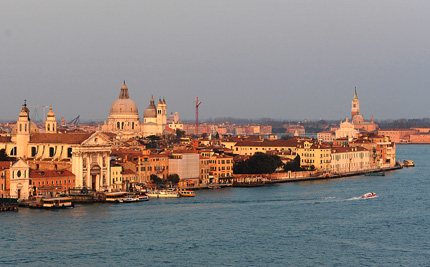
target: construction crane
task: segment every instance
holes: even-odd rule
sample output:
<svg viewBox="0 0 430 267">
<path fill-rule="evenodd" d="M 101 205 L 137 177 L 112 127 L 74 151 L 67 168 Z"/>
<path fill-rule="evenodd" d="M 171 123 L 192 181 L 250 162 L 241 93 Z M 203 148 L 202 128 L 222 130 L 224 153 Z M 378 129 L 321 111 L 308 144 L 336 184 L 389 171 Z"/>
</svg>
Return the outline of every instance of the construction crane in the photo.
<svg viewBox="0 0 430 267">
<path fill-rule="evenodd" d="M 78 115 L 78 116 L 66 124 L 70 124 L 76 126 L 80 123 L 79 122 L 80 115 Z"/>
<path fill-rule="evenodd" d="M 45 123 L 46 119 L 46 108 L 48 108 L 51 106 L 41 105 L 31 105 L 33 106 L 28 106 L 28 108 L 34 108 L 33 113 L 33 115 L 31 119 L 34 121 L 38 120 L 38 116 L 39 116 L 37 109 L 38 108 L 43 108 L 43 115 L 42 122 Z"/>
<path fill-rule="evenodd" d="M 196 123 L 195 134 L 198 138 L 199 134 L 199 128 L 198 109 L 199 105 L 203 102 L 199 101 L 199 99 L 200 98 L 196 97 L 196 105 L 195 103 L 196 109 Z"/>
</svg>

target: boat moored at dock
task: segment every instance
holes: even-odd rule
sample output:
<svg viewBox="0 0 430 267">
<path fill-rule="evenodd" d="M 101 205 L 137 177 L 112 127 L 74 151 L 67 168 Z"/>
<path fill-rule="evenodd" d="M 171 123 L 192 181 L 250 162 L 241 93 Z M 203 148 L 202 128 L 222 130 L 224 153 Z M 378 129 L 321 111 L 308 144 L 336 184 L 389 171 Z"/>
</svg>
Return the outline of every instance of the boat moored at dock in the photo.
<svg viewBox="0 0 430 267">
<path fill-rule="evenodd" d="M 176 190 L 170 189 L 166 190 L 159 190 L 149 191 L 146 193 L 149 198 L 176 198 L 180 197 L 180 193 Z"/>
<path fill-rule="evenodd" d="M 181 197 L 195 197 L 195 192 L 192 190 L 183 190 L 185 189 L 181 190 L 180 189 L 179 193 Z"/>
<path fill-rule="evenodd" d="M 105 202 L 112 203 L 121 203 L 125 202 L 123 200 L 128 197 L 128 193 L 126 192 L 112 192 L 104 194 L 106 195 Z"/>
</svg>

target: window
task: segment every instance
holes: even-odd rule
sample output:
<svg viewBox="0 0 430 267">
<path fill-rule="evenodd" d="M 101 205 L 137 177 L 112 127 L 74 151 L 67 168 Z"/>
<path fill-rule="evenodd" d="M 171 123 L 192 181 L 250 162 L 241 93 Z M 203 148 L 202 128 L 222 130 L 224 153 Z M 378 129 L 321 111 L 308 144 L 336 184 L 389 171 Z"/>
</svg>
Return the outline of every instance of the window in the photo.
<svg viewBox="0 0 430 267">
<path fill-rule="evenodd" d="M 32 147 L 31 150 L 31 156 L 34 157 L 36 156 L 37 152 L 37 151 L 36 147 Z"/>
<path fill-rule="evenodd" d="M 50 147 L 49 150 L 49 157 L 54 157 L 55 153 L 55 151 L 54 147 Z"/>
</svg>

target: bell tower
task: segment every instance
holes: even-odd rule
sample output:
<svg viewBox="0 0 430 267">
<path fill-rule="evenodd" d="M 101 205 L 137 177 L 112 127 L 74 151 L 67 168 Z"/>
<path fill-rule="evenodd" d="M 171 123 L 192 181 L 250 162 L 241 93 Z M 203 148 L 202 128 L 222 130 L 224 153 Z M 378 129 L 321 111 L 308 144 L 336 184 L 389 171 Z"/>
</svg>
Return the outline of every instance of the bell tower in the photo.
<svg viewBox="0 0 430 267">
<path fill-rule="evenodd" d="M 28 144 L 30 140 L 30 126 L 29 109 L 28 109 L 26 104 L 26 100 L 24 100 L 24 104 L 22 107 L 16 127 L 17 131 L 16 130 L 17 157 L 20 158 L 24 158 L 28 157 Z"/>
<path fill-rule="evenodd" d="M 46 133 L 56 133 L 57 131 L 57 124 L 55 116 L 55 114 L 52 109 L 52 105 L 47 115 L 47 118 L 45 123 L 45 127 Z"/>
<path fill-rule="evenodd" d="M 351 114 L 351 121 L 355 115 L 359 115 L 360 113 L 359 102 L 357 94 L 356 87 L 355 88 L 354 97 L 352 101 Z"/>
</svg>

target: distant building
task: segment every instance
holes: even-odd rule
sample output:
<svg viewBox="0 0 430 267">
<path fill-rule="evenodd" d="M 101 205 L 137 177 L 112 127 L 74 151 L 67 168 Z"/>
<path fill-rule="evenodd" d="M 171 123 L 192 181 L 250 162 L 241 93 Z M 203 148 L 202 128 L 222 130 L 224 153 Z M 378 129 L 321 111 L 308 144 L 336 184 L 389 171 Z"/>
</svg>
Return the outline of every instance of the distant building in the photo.
<svg viewBox="0 0 430 267">
<path fill-rule="evenodd" d="M 128 88 L 124 82 L 120 91 L 119 98 L 112 104 L 107 123 L 106 120 L 102 127 L 102 131 L 113 132 L 117 134 L 119 138 L 126 139 L 136 136 L 141 136 L 145 137 L 151 135 L 162 135 L 167 124 L 167 108 L 166 101 L 159 99 L 157 106 L 152 96 L 151 98 L 149 106 L 144 110 L 142 123 L 139 116 L 138 108 L 134 101 L 130 98 Z M 177 112 L 172 119 L 175 124 L 179 123 Z M 174 128 L 181 128 L 179 126 Z"/>
<path fill-rule="evenodd" d="M 331 131 L 324 131 L 317 133 L 317 138 L 320 142 L 321 141 L 328 143 L 332 143 L 335 138 L 335 132 Z"/>
<path fill-rule="evenodd" d="M 351 122 L 354 126 L 354 128 L 358 130 L 362 130 L 368 132 L 372 132 L 376 131 L 379 127 L 378 125 L 374 123 L 374 119 L 372 114 L 371 120 L 370 122 L 366 122 L 363 117 L 360 113 L 359 100 L 358 101 L 357 91 L 355 87 L 354 97 L 352 101 L 351 112 Z"/>
</svg>

